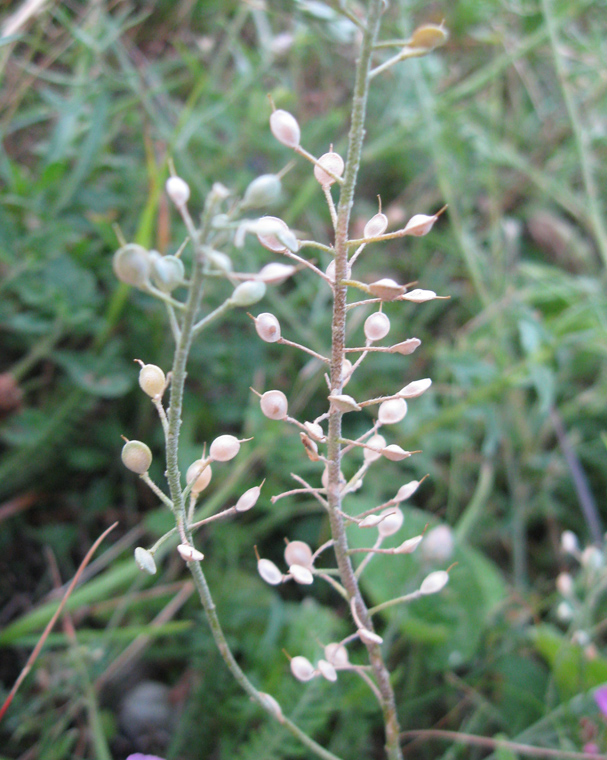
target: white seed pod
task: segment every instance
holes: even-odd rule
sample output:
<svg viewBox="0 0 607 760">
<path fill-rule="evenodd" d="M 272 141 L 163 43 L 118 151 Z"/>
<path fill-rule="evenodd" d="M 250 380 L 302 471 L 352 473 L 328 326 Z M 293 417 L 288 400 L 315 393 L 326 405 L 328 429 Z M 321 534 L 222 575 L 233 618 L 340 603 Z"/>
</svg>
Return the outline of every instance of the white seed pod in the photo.
<svg viewBox="0 0 607 760">
<path fill-rule="evenodd" d="M 556 583 L 556 587 L 559 593 L 564 596 L 568 597 L 573 594 L 574 585 L 572 577 L 569 573 L 562 572 L 557 576 Z"/>
<path fill-rule="evenodd" d="M 422 214 L 417 214 L 412 217 L 405 226 L 404 231 L 404 235 L 422 236 L 426 235 L 432 228 L 438 217 L 438 215 L 429 216 Z"/>
<path fill-rule="evenodd" d="M 381 645 L 383 642 L 383 638 L 377 634 L 365 628 L 359 628 L 358 633 L 359 637 L 363 643 L 370 644 L 374 644 Z"/>
<path fill-rule="evenodd" d="M 123 464 L 131 471 L 140 475 L 147 472 L 152 462 L 152 452 L 146 444 L 140 441 L 133 440 L 126 442 L 122 449 L 121 456 Z"/>
<path fill-rule="evenodd" d="M 281 337 L 281 330 L 279 321 L 272 313 L 260 313 L 254 320 L 256 330 L 260 338 L 266 342 L 271 343 L 278 341 Z"/>
<path fill-rule="evenodd" d="M 223 252 L 214 250 L 207 250 L 206 255 L 207 259 L 215 268 L 224 273 L 229 273 L 233 271 L 233 267 L 231 258 Z"/>
<path fill-rule="evenodd" d="M 199 459 L 192 463 L 189 467 L 186 473 L 186 481 L 189 485 L 194 479 L 194 483 L 191 490 L 194 495 L 201 493 L 210 483 L 212 476 L 212 470 L 208 459 Z"/>
<path fill-rule="evenodd" d="M 188 544 L 181 544 L 177 546 L 177 550 L 180 555 L 184 561 L 188 562 L 195 561 L 202 561 L 204 558 L 204 554 L 197 550 L 192 546 Z"/>
<path fill-rule="evenodd" d="M 334 258 L 327 267 L 325 274 L 329 279 L 331 283 L 335 283 L 335 275 L 336 263 Z M 346 279 L 350 279 L 352 270 L 351 265 L 347 264 L 346 269 Z"/>
<path fill-rule="evenodd" d="M 421 289 L 415 289 L 407 293 L 405 293 L 402 297 L 403 300 L 407 300 L 416 303 L 421 303 L 432 300 L 436 299 L 437 295 L 434 291 Z"/>
<path fill-rule="evenodd" d="M 432 564 L 436 564 L 443 563 L 450 559 L 453 554 L 455 547 L 455 543 L 453 533 L 450 527 L 446 525 L 437 525 L 426 534 L 423 546 L 421 552 L 425 561 Z"/>
<path fill-rule="evenodd" d="M 390 321 L 387 315 L 382 312 L 375 312 L 366 318 L 364 325 L 364 333 L 367 339 L 371 341 L 375 341 L 383 339 L 389 332 L 390 328 Z"/>
<path fill-rule="evenodd" d="M 317 663 L 317 668 L 321 675 L 326 679 L 332 682 L 337 681 L 337 673 L 334 666 L 326 660 L 320 659 Z"/>
<path fill-rule="evenodd" d="M 271 174 L 264 174 L 253 180 L 248 186 L 243 197 L 243 206 L 249 208 L 261 208 L 272 205 L 279 199 L 282 188 L 281 180 L 277 175 Z"/>
<path fill-rule="evenodd" d="M 259 559 L 257 565 L 258 573 L 264 581 L 271 585 L 277 585 L 282 582 L 283 576 L 279 569 L 271 560 L 265 559 Z"/>
<path fill-rule="evenodd" d="M 422 582 L 419 590 L 421 594 L 428 595 L 436 593 L 442 590 L 448 582 L 449 578 L 449 574 L 445 571 L 439 570 L 441 571 L 435 571 L 429 574 Z"/>
<path fill-rule="evenodd" d="M 406 287 L 399 284 L 390 278 L 383 278 L 372 283 L 368 287 L 370 293 L 374 296 L 386 301 L 394 300 L 406 292 Z"/>
<path fill-rule="evenodd" d="M 211 444 L 209 451 L 210 458 L 216 461 L 224 462 L 232 459 L 238 454 L 240 447 L 240 441 L 235 437 L 231 435 L 221 435 L 214 440 Z"/>
<path fill-rule="evenodd" d="M 333 641 L 325 646 L 324 651 L 327 661 L 337 668 L 343 668 L 348 666 L 349 662 L 348 653 L 346 647 L 341 644 Z"/>
<path fill-rule="evenodd" d="M 383 456 L 391 461 L 400 461 L 411 456 L 411 452 L 403 450 L 401 447 L 395 444 L 391 444 L 382 449 L 381 453 Z"/>
<path fill-rule="evenodd" d="M 308 544 L 300 540 L 296 540 L 288 543 L 285 549 L 284 556 L 286 562 L 288 566 L 297 565 L 307 568 L 312 567 L 312 560 L 313 552 Z"/>
<path fill-rule="evenodd" d="M 362 519 L 358 524 L 358 527 L 363 528 L 372 528 L 376 527 L 381 523 L 383 519 L 380 515 L 376 514 L 371 514 Z"/>
<path fill-rule="evenodd" d="M 557 617 L 561 622 L 566 623 L 570 622 L 573 619 L 574 613 L 573 609 L 569 603 L 565 601 L 559 603 L 556 611 Z"/>
<path fill-rule="evenodd" d="M 313 583 L 314 578 L 312 573 L 307 567 L 303 567 L 297 564 L 294 564 L 289 567 L 289 573 L 294 580 L 298 583 L 304 585 L 309 585 Z"/>
<path fill-rule="evenodd" d="M 417 536 L 413 537 L 406 540 L 400 545 L 395 549 L 395 553 L 400 554 L 409 554 L 414 552 L 422 541 L 423 537 L 421 534 Z"/>
<path fill-rule="evenodd" d="M 312 422 L 307 421 L 304 422 L 304 426 L 308 432 L 309 436 L 314 440 L 321 443 L 326 441 L 326 437 L 322 428 L 320 424 Z"/>
<path fill-rule="evenodd" d="M 113 257 L 113 269 L 116 276 L 120 281 L 136 287 L 141 287 L 148 283 L 151 271 L 151 265 L 149 253 L 146 249 L 137 244 L 129 244 L 122 247 L 116 251 Z"/>
<path fill-rule="evenodd" d="M 289 229 L 286 223 L 279 218 L 272 216 L 264 216 L 257 220 L 253 225 L 253 229 L 260 243 L 267 249 L 277 253 L 284 253 L 287 249 L 284 243 L 278 237 L 279 234 L 284 234 Z"/>
<path fill-rule="evenodd" d="M 189 185 L 181 178 L 176 176 L 172 176 L 167 179 L 165 186 L 167 194 L 176 207 L 180 208 L 184 207 L 190 197 L 190 190 Z"/>
<path fill-rule="evenodd" d="M 288 401 L 286 395 L 282 392 L 278 390 L 272 390 L 264 393 L 260 398 L 260 407 L 263 414 L 268 418 L 274 420 L 282 420 L 287 416 L 288 410 Z"/>
<path fill-rule="evenodd" d="M 166 386 L 166 380 L 165 375 L 161 368 L 152 364 L 144 364 L 140 370 L 138 380 L 140 386 L 145 393 L 152 398 L 162 395 Z"/>
<path fill-rule="evenodd" d="M 412 496 L 420 485 L 420 481 L 414 480 L 400 487 L 395 497 L 394 496 L 394 501 L 399 502 L 406 500 Z"/>
<path fill-rule="evenodd" d="M 295 266 L 286 264 L 279 262 L 273 262 L 264 266 L 259 272 L 257 276 L 259 280 L 260 280 L 268 285 L 278 285 L 283 283 L 297 271 Z"/>
<path fill-rule="evenodd" d="M 151 257 L 152 267 L 152 278 L 155 285 L 164 292 L 170 292 L 181 285 L 184 281 L 185 273 L 184 265 L 180 258 L 172 255 L 163 256 L 159 255 Z"/>
<path fill-rule="evenodd" d="M 352 369 L 353 365 L 351 361 L 347 358 L 342 361 L 342 386 L 345 387 L 351 379 L 352 374 Z"/>
<path fill-rule="evenodd" d="M 263 281 L 257 280 L 248 280 L 239 284 L 234 290 L 230 299 L 233 304 L 240 307 L 245 307 L 250 306 L 258 302 L 265 296 L 266 290 L 266 285 Z"/>
<path fill-rule="evenodd" d="M 388 224 L 388 219 L 384 213 L 377 213 L 367 222 L 364 228 L 363 235 L 364 238 L 370 238 L 377 237 L 383 234 L 387 228 Z"/>
<path fill-rule="evenodd" d="M 411 338 L 394 345 L 389 348 L 390 353 L 398 353 L 402 355 L 407 355 L 411 354 L 421 345 L 421 341 L 416 338 Z"/>
<path fill-rule="evenodd" d="M 380 458 L 381 452 L 386 446 L 386 441 L 384 437 L 378 434 L 376 434 L 369 438 L 366 445 L 368 447 L 364 449 L 364 461 L 369 463 L 375 461 Z"/>
<path fill-rule="evenodd" d="M 432 380 L 429 378 L 425 378 L 420 380 L 414 381 L 408 384 L 401 389 L 397 395 L 401 398 L 414 398 L 421 395 L 432 386 Z"/>
<path fill-rule="evenodd" d="M 156 574 L 157 570 L 154 558 L 151 552 L 142 547 L 137 547 L 134 552 L 135 562 L 141 570 L 152 575 Z"/>
<path fill-rule="evenodd" d="M 254 486 L 243 493 L 238 500 L 235 506 L 236 511 L 241 512 L 247 511 L 254 507 L 259 498 L 261 490 L 261 486 Z"/>
<path fill-rule="evenodd" d="M 401 510 L 396 507 L 391 507 L 380 513 L 380 517 L 384 518 L 378 525 L 379 536 L 386 537 L 393 535 L 402 527 L 404 520 L 404 515 Z"/>
<path fill-rule="evenodd" d="M 298 122 L 293 115 L 286 111 L 280 109 L 273 111 L 270 117 L 270 128 L 272 133 L 277 140 L 285 146 L 293 148 L 298 147 L 300 142 L 301 132 Z"/>
<path fill-rule="evenodd" d="M 324 154 L 319 158 L 317 163 L 314 168 L 314 176 L 323 188 L 331 186 L 336 180 L 324 170 L 327 169 L 334 175 L 341 177 L 344 170 L 344 162 L 341 156 L 334 152 L 329 152 Z"/>
<path fill-rule="evenodd" d="M 301 681 L 304 682 L 311 680 L 316 674 L 314 667 L 308 659 L 302 656 L 296 656 L 291 659 L 290 666 L 291 671 L 296 678 Z"/>
<path fill-rule="evenodd" d="M 332 394 L 327 398 L 335 408 L 344 413 L 355 411 L 361 411 L 361 408 L 352 397 L 346 394 Z"/>
<path fill-rule="evenodd" d="M 416 28 L 408 42 L 408 47 L 421 48 L 430 51 L 444 44 L 448 38 L 448 34 L 443 25 L 429 24 L 425 24 Z"/>
<path fill-rule="evenodd" d="M 322 474 L 321 479 L 322 484 L 325 489 L 327 489 L 329 480 L 328 467 L 325 467 Z M 339 480 L 340 486 L 345 485 L 346 481 L 344 476 L 341 470 L 339 476 Z"/>
<path fill-rule="evenodd" d="M 568 554 L 576 554 L 579 550 L 579 543 L 576 534 L 569 530 L 565 530 L 561 535 L 561 547 L 564 552 Z"/>
<path fill-rule="evenodd" d="M 593 570 L 597 570 L 604 566 L 604 558 L 602 552 L 595 546 L 592 545 L 585 548 L 582 553 L 580 560 L 583 567 Z"/>
<path fill-rule="evenodd" d="M 378 419 L 381 424 L 385 425 L 398 423 L 407 415 L 407 403 L 401 398 L 386 400 L 380 404 L 378 412 Z"/>
<path fill-rule="evenodd" d="M 276 699 L 267 693 L 259 692 L 258 696 L 265 708 L 279 720 L 283 719 L 282 718 L 282 711 L 280 706 Z"/>
</svg>

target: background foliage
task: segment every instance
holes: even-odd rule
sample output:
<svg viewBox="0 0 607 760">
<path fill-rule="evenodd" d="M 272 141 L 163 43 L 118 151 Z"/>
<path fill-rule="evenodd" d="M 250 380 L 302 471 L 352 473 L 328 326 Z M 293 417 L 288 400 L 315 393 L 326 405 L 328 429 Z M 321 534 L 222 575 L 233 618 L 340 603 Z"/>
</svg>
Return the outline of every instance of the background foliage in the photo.
<svg viewBox="0 0 607 760">
<path fill-rule="evenodd" d="M 146 440 L 159 455 L 162 435 L 152 406 L 136 386 L 136 357 L 168 367 L 172 345 L 163 309 L 150 298 L 117 283 L 110 268 L 117 223 L 127 238 L 162 251 L 175 250 L 184 233 L 162 194 L 169 155 L 192 188 L 195 208 L 215 180 L 241 193 L 256 175 L 281 169 L 292 156 L 269 135 L 267 94 L 299 118 L 305 146 L 317 154 L 345 146 L 354 51 L 352 25 L 338 13 L 338 2 L 101 1 L 51 2 L 0 45 L 0 452 L 0 678 L 9 689 L 52 611 L 53 588 L 71 577 L 91 542 L 116 518 L 121 523 L 69 605 L 72 624 L 58 628 L 0 728 L 1 758 L 122 758 L 131 751 L 155 751 L 171 759 L 300 757 L 305 753 L 261 717 L 225 673 L 177 557 L 167 558 L 153 583 L 140 576 L 131 558 L 133 545 L 154 541 L 170 524 L 154 498 L 119 464 L 120 434 Z M 403 480 L 430 474 L 407 513 L 406 530 L 446 523 L 454 531 L 456 568 L 445 593 L 384 617 L 403 730 L 436 726 L 578 751 L 591 738 L 607 750 L 605 727 L 587 690 L 607 680 L 602 567 L 581 569 L 558 549 L 564 528 L 602 547 L 606 485 L 607 234 L 604 213 L 607 158 L 605 0 L 455 0 L 449 3 L 394 0 L 385 16 L 384 38 L 404 38 L 421 22 L 446 20 L 449 44 L 427 59 L 404 63 L 375 79 L 355 219 L 360 227 L 375 211 L 378 192 L 394 226 L 448 203 L 450 208 L 427 238 L 368 247 L 364 257 L 365 276 L 390 276 L 450 295 L 451 300 L 387 308 L 395 332 L 424 341 L 413 357 L 373 356 L 349 385 L 354 398 L 378 395 L 421 377 L 433 377 L 433 390 L 413 403 L 396 436 L 403 447 L 424 450 L 405 467 L 389 463 L 372 471 L 359 498 L 363 509 L 391 496 Z M 246 520 L 214 527 L 204 538 L 209 578 L 234 649 L 260 689 L 275 694 L 305 728 L 343 757 L 379 757 L 382 726 L 364 685 L 344 677 L 335 685 L 294 683 L 281 650 L 318 657 L 319 645 L 349 630 L 329 591 L 269 590 L 255 574 L 254 543 L 270 558 L 280 558 L 284 535 L 320 544 L 328 533 L 324 518 L 309 501 L 265 499 Z M 237 312 L 216 331 L 203 335 L 193 353 L 183 437 L 184 466 L 220 431 L 255 436 L 255 446 L 213 478 L 208 509 L 218 508 L 266 476 L 266 496 L 291 487 L 290 471 L 302 465 L 298 438 L 262 417 L 248 387 L 283 389 L 294 408 L 321 403 L 324 381 L 318 366 L 255 339 L 247 316 Z M 320 350 L 328 346 L 329 291 L 304 272 L 265 299 L 293 339 Z M 330 220 L 309 167 L 300 162 L 285 176 L 283 201 L 272 211 L 307 236 L 328 241 Z M 374 603 L 410 590 L 439 559 L 422 553 L 414 560 L 377 559 L 368 569 L 365 591 Z M 156 733 L 140 730 L 122 698 L 150 680 L 161 693 Z M 577 600 L 568 623 L 559 622 L 554 578 L 564 568 L 576 574 Z M 479 749 L 420 742 L 411 751 L 418 758 L 483 757 Z M 242 269 L 268 262 L 267 253 L 253 243 L 234 255 Z"/>
</svg>

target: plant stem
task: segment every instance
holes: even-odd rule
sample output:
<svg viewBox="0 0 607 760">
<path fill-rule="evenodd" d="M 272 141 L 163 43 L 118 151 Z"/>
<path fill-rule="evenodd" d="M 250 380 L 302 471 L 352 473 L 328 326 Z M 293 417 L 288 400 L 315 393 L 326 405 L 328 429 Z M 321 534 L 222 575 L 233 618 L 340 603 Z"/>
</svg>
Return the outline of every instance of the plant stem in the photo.
<svg viewBox="0 0 607 760">
<path fill-rule="evenodd" d="M 338 208 L 335 238 L 335 281 L 332 325 L 331 392 L 338 394 L 343 391 L 342 368 L 345 355 L 345 340 L 347 287 L 342 281 L 347 278 L 348 231 L 362 149 L 372 51 L 378 34 L 383 3 L 379 0 L 371 0 L 357 65 L 346 164 Z M 333 409 L 329 416 L 327 456 L 329 460 L 328 473 L 328 488 L 329 514 L 334 544 L 334 548 L 342 582 L 350 599 L 354 599 L 357 615 L 369 630 L 374 630 L 348 553 L 348 546 L 344 523 L 341 513 L 340 465 L 342 452 L 340 443 L 342 415 L 337 409 Z M 369 657 L 380 694 L 386 734 L 386 753 L 389 760 L 403 760 L 399 742 L 399 729 L 394 696 L 388 673 L 379 646 L 368 643 Z"/>
</svg>

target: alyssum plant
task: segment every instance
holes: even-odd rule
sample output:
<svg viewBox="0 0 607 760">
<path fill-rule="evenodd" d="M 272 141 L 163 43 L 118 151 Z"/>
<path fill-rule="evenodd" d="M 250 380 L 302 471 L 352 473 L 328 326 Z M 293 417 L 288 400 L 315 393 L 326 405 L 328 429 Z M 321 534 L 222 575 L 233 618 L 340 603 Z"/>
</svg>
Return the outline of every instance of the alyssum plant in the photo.
<svg viewBox="0 0 607 760">
<path fill-rule="evenodd" d="M 343 390 L 364 359 L 376 351 L 407 356 L 421 344 L 417 338 L 398 339 L 390 345 L 377 345 L 390 333 L 390 320 L 382 309 L 385 302 L 404 301 L 419 303 L 438 297 L 432 291 L 408 288 L 388 278 L 367 284 L 354 278 L 354 265 L 369 243 L 429 233 L 439 214 L 413 216 L 403 229 L 387 233 L 388 219 L 380 210 L 366 223 L 362 239 L 349 239 L 348 231 L 363 141 L 367 96 L 372 78 L 407 57 L 425 55 L 447 39 L 443 27 L 430 24 L 418 28 L 409 40 L 400 41 L 398 54 L 372 67 L 373 58 L 386 48 L 377 42 L 385 0 L 370 0 L 365 20 L 348 13 L 358 28 L 360 42 L 346 161 L 332 149 L 317 159 L 302 147 L 300 127 L 292 114 L 273 108 L 269 126 L 276 139 L 313 164 L 313 172 L 325 196 L 334 229 L 333 241 L 327 243 L 298 239 L 283 221 L 270 215 L 252 219 L 244 214 L 273 200 L 281 189 L 279 175 L 265 175 L 253 181 L 239 200 L 221 184 L 212 185 L 198 226 L 187 209 L 190 192 L 187 182 L 173 174 L 166 183 L 166 191 L 185 223 L 189 236 L 176 255 L 163 255 L 134 244 L 124 244 L 113 257 L 117 278 L 164 301 L 175 344 L 173 365 L 168 376 L 157 366 L 141 362 L 140 385 L 156 407 L 165 436 L 168 495 L 148 476 L 153 454 L 144 442 L 130 440 L 123 446 L 122 459 L 127 468 L 138 474 L 175 516 L 175 528 L 149 549 L 138 547 L 134 557 L 143 571 L 156 573 L 154 553 L 169 536 L 179 534 L 178 550 L 192 575 L 216 643 L 227 666 L 244 690 L 266 711 L 320 757 L 336 759 L 286 717 L 275 698 L 256 689 L 235 660 L 224 636 L 202 566 L 203 554 L 195 545 L 194 535 L 199 526 L 249 510 L 259 501 L 262 484 L 251 486 L 231 508 L 196 522 L 195 507 L 210 481 L 214 463 L 232 461 L 245 441 L 228 434 L 219 435 L 182 476 L 179 466 L 179 439 L 188 356 L 194 338 L 234 308 L 250 308 L 263 299 L 267 286 L 278 285 L 304 268 L 321 278 L 334 294 L 330 350 L 325 356 L 284 338 L 277 317 L 266 311 L 251 317 L 259 339 L 310 354 L 326 366 L 328 410 L 316 419 L 302 421 L 289 416 L 287 396 L 280 390 L 256 391 L 264 416 L 298 428 L 305 454 L 318 465 L 318 485 L 313 485 L 296 475 L 301 488 L 272 497 L 272 501 L 299 493 L 313 497 L 328 514 L 332 538 L 314 551 L 303 541 L 288 542 L 285 552 L 286 574 L 268 559 L 258 559 L 259 574 L 272 586 L 291 581 L 306 585 L 319 578 L 328 582 L 349 608 L 353 631 L 344 641 L 329 643 L 316 665 L 303 656 L 292 656 L 291 673 L 302 682 L 320 676 L 335 682 L 339 671 L 353 671 L 366 681 L 381 707 L 385 725 L 385 748 L 388 759 L 402 758 L 395 698 L 382 651 L 382 639 L 374 626 L 374 616 L 384 608 L 439 592 L 448 582 L 448 569 L 431 572 L 414 592 L 369 609 L 360 591 L 359 578 L 375 553 L 404 554 L 414 552 L 423 536 L 409 537 L 396 548 L 382 548 L 382 540 L 400 530 L 404 518 L 398 504 L 413 495 L 420 482 L 404 483 L 390 500 L 358 515 L 349 514 L 344 502 L 348 494 L 362 487 L 366 472 L 385 458 L 397 462 L 414 454 L 385 439 L 379 429 L 400 422 L 407 413 L 407 401 L 429 389 L 430 379 L 414 380 L 397 392 L 380 398 L 355 400 Z M 264 247 L 284 257 L 283 261 L 268 264 L 256 273 L 236 273 L 227 252 L 231 246 L 245 246 L 248 234 L 255 235 Z M 362 308 L 371 312 L 364 323 L 365 344 L 361 346 L 346 346 L 348 311 Z M 232 285 L 231 294 L 215 310 L 204 309 L 203 288 L 223 277 Z M 345 437 L 341 427 L 345 416 L 373 413 L 366 433 L 354 440 Z M 376 534 L 376 541 L 367 549 L 351 549 L 348 544 L 347 525 Z M 365 646 L 370 664 L 364 667 L 349 664 L 348 644 Z M 363 456 L 355 475 L 346 481 L 341 465 L 344 455 Z M 329 267 L 323 272 L 304 253 L 331 255 Z M 322 552 L 334 553 L 337 569 L 315 567 Z M 187 276 L 180 252 L 192 248 L 191 270 Z M 337 205 L 332 194 L 339 189 Z M 185 291 L 185 301 L 175 297 Z"/>
</svg>

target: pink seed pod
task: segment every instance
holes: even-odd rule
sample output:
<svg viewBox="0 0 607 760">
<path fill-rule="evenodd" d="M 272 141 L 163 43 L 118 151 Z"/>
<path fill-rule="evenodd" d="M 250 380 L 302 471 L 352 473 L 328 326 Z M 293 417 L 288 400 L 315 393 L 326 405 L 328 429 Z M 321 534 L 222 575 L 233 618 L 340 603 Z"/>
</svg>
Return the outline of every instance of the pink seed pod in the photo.
<svg viewBox="0 0 607 760">
<path fill-rule="evenodd" d="M 384 213 L 378 213 L 373 216 L 366 224 L 363 231 L 363 238 L 370 238 L 377 237 L 383 234 L 387 228 L 388 224 L 388 219 Z"/>
<path fill-rule="evenodd" d="M 326 679 L 332 682 L 337 681 L 337 673 L 335 667 L 331 663 L 324 659 L 320 659 L 317 664 L 317 668 L 321 675 Z"/>
<path fill-rule="evenodd" d="M 329 480 L 328 467 L 326 466 L 322 473 L 321 480 L 323 487 L 327 490 Z M 345 485 L 346 481 L 344 476 L 342 472 L 340 472 L 339 479 L 340 486 Z"/>
<path fill-rule="evenodd" d="M 438 218 L 438 215 L 429 216 L 421 214 L 413 216 L 406 225 L 404 229 L 404 234 L 406 235 L 423 236 L 430 232 L 434 224 Z"/>
<path fill-rule="evenodd" d="M 402 355 L 407 355 L 411 354 L 421 345 L 421 341 L 416 338 L 411 338 L 394 345 L 389 348 L 390 353 L 398 353 Z"/>
<path fill-rule="evenodd" d="M 264 393 L 260 398 L 260 404 L 261 410 L 266 417 L 273 420 L 282 420 L 287 416 L 288 408 L 288 401 L 286 395 L 282 392 L 278 390 L 272 390 Z"/>
<path fill-rule="evenodd" d="M 401 398 L 414 398 L 421 395 L 432 386 L 432 380 L 428 378 L 415 381 L 408 384 L 399 391 L 398 396 Z"/>
<path fill-rule="evenodd" d="M 395 444 L 391 444 L 382 449 L 381 453 L 383 456 L 391 461 L 400 461 L 411 456 L 411 452 L 403 450 L 401 447 Z"/>
<path fill-rule="evenodd" d="M 260 338 L 266 342 L 271 343 L 278 341 L 281 337 L 281 330 L 279 321 L 272 313 L 260 313 L 254 320 L 256 330 Z"/>
<path fill-rule="evenodd" d="M 165 186 L 166 191 L 168 196 L 178 209 L 183 208 L 186 204 L 190 197 L 190 189 L 188 184 L 182 179 L 176 176 L 172 176 L 167 179 Z"/>
<path fill-rule="evenodd" d="M 307 567 L 303 567 L 297 564 L 292 564 L 289 569 L 289 573 L 294 580 L 298 583 L 304 585 L 312 585 L 314 578 L 312 573 Z"/>
<path fill-rule="evenodd" d="M 210 459 L 221 462 L 229 461 L 235 457 L 238 453 L 240 448 L 240 441 L 235 437 L 231 435 L 221 435 L 212 442 L 209 451 Z"/>
<path fill-rule="evenodd" d="M 329 279 L 331 283 L 335 283 L 335 269 L 336 265 L 335 260 L 332 260 L 327 267 L 325 274 Z M 350 279 L 351 275 L 351 267 L 348 263 L 346 270 L 346 279 Z"/>
<path fill-rule="evenodd" d="M 331 394 L 328 399 L 332 405 L 341 412 L 345 413 L 353 411 L 361 411 L 361 408 L 352 397 L 346 394 Z"/>
<path fill-rule="evenodd" d="M 316 674 L 316 672 L 311 662 L 306 658 L 302 656 L 296 656 L 291 659 L 290 668 L 294 676 L 299 680 L 303 682 L 311 680 Z"/>
<path fill-rule="evenodd" d="M 283 579 L 282 574 L 277 566 L 271 561 L 267 559 L 259 559 L 257 565 L 258 572 L 262 579 L 271 585 L 277 585 L 281 583 Z"/>
<path fill-rule="evenodd" d="M 166 380 L 165 375 L 161 368 L 155 365 L 149 364 L 144 364 L 141 368 L 138 379 L 139 385 L 146 394 L 152 398 L 154 398 L 162 395 L 166 386 Z"/>
<path fill-rule="evenodd" d="M 406 292 L 406 287 L 398 284 L 392 278 L 384 278 L 370 284 L 368 287 L 370 293 L 374 296 L 386 301 L 394 300 Z"/>
<path fill-rule="evenodd" d="M 423 537 L 422 534 L 408 539 L 405 541 L 395 549 L 395 553 L 400 554 L 409 554 L 414 552 L 417 548 L 421 542 Z"/>
<path fill-rule="evenodd" d="M 300 142 L 301 132 L 298 122 L 293 115 L 286 111 L 280 109 L 273 111 L 270 117 L 270 128 L 272 133 L 277 140 L 285 146 L 293 148 L 298 147 Z"/>
<path fill-rule="evenodd" d="M 403 300 L 407 300 L 416 303 L 421 303 L 432 300 L 436 299 L 437 295 L 434 291 L 422 289 L 415 289 L 405 294 L 402 297 Z"/>
<path fill-rule="evenodd" d="M 363 643 L 381 645 L 383 642 L 383 638 L 377 634 L 365 628 L 358 628 L 358 633 L 359 637 Z"/>
<path fill-rule="evenodd" d="M 207 488 L 212 478 L 212 472 L 209 460 L 199 459 L 192 463 L 189 467 L 186 473 L 186 482 L 189 484 L 194 481 L 191 491 L 194 495 L 197 495 Z"/>
<path fill-rule="evenodd" d="M 436 593 L 442 590 L 448 582 L 449 576 L 446 571 L 434 571 L 427 576 L 422 582 L 419 591 L 422 595 L 428 595 Z"/>
<path fill-rule="evenodd" d="M 341 644 L 336 642 L 333 642 L 326 645 L 324 649 L 325 657 L 327 661 L 337 668 L 344 668 L 348 666 L 349 662 L 348 653 L 346 647 Z"/>
<path fill-rule="evenodd" d="M 375 514 L 371 514 L 364 518 L 358 523 L 358 527 L 363 528 L 372 528 L 376 527 L 381 523 L 383 518 L 379 515 Z"/>
<path fill-rule="evenodd" d="M 407 403 L 402 398 L 386 400 L 380 404 L 378 412 L 378 419 L 380 423 L 385 425 L 390 424 L 395 424 L 401 421 L 407 415 Z"/>
<path fill-rule="evenodd" d="M 382 312 L 375 312 L 366 318 L 364 325 L 364 333 L 367 339 L 371 341 L 376 341 L 380 340 L 386 336 L 390 329 L 390 321 L 386 314 Z"/>
<path fill-rule="evenodd" d="M 297 540 L 288 543 L 285 549 L 284 555 L 286 563 L 290 566 L 295 564 L 307 568 L 312 567 L 312 558 L 313 554 L 309 545 L 302 541 Z"/>
<path fill-rule="evenodd" d="M 342 361 L 342 386 L 345 387 L 351 378 L 352 368 L 353 366 L 351 361 L 347 358 Z"/>
<path fill-rule="evenodd" d="M 386 441 L 384 437 L 378 434 L 377 434 L 368 439 L 366 446 L 370 448 L 364 448 L 364 461 L 369 463 L 375 461 L 380 458 L 381 452 L 386 446 Z"/>
<path fill-rule="evenodd" d="M 380 513 L 380 517 L 384 518 L 378 525 L 379 536 L 386 537 L 393 535 L 401 528 L 404 521 L 404 516 L 401 510 L 395 507 L 391 507 Z"/>
<path fill-rule="evenodd" d="M 137 547 L 134 552 L 135 562 L 142 571 L 152 575 L 156 574 L 157 570 L 153 554 L 148 550 L 142 547 Z"/>
<path fill-rule="evenodd" d="M 341 177 L 344 169 L 344 162 L 341 156 L 334 152 L 329 152 L 324 154 L 319 158 L 317 163 L 314 168 L 314 176 L 323 188 L 330 187 L 336 180 L 323 169 L 327 169 L 335 175 Z"/>
<path fill-rule="evenodd" d="M 455 542 L 453 532 L 449 526 L 444 524 L 435 526 L 426 534 L 423 546 L 421 552 L 424 560 L 431 564 L 441 564 L 446 562 L 452 557 L 455 547 Z"/>
<path fill-rule="evenodd" d="M 568 573 L 562 572 L 557 576 L 556 583 L 556 587 L 559 593 L 563 596 L 567 597 L 573 594 L 574 585 L 572 576 Z"/>
<path fill-rule="evenodd" d="M 261 490 L 261 486 L 256 486 L 249 489 L 242 494 L 238 500 L 235 506 L 236 511 L 241 512 L 247 511 L 254 507 L 259 498 Z"/>
<path fill-rule="evenodd" d="M 121 456 L 123 464 L 131 471 L 137 474 L 142 475 L 148 471 L 152 461 L 152 454 L 150 449 L 145 443 L 135 440 L 126 442 L 122 449 Z"/>
<path fill-rule="evenodd" d="M 183 560 L 187 562 L 196 561 L 201 561 L 204 559 L 204 555 L 189 544 L 181 544 L 176 547 L 179 553 Z"/>
<path fill-rule="evenodd" d="M 395 497 L 394 496 L 394 501 L 401 502 L 406 500 L 412 496 L 420 485 L 420 481 L 414 480 L 400 487 Z"/>
<path fill-rule="evenodd" d="M 304 422 L 304 426 L 308 432 L 309 436 L 315 441 L 320 442 L 325 442 L 326 437 L 322 428 L 320 424 L 312 422 Z"/>
<path fill-rule="evenodd" d="M 278 285 L 284 282 L 296 272 L 296 266 L 286 264 L 279 262 L 273 262 L 264 266 L 257 275 L 258 279 L 268 285 Z"/>
<path fill-rule="evenodd" d="M 255 232 L 261 245 L 270 250 L 277 253 L 283 253 L 287 250 L 287 246 L 279 239 L 278 235 L 283 235 L 290 232 L 286 223 L 282 220 L 273 216 L 264 216 L 259 219 L 255 225 Z"/>
</svg>

